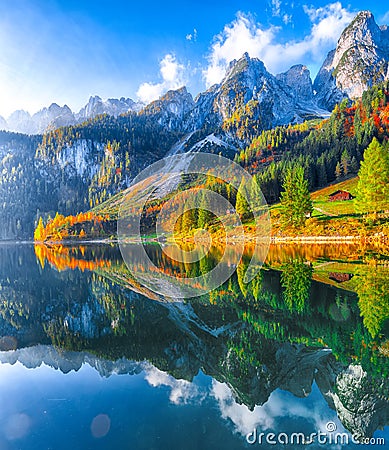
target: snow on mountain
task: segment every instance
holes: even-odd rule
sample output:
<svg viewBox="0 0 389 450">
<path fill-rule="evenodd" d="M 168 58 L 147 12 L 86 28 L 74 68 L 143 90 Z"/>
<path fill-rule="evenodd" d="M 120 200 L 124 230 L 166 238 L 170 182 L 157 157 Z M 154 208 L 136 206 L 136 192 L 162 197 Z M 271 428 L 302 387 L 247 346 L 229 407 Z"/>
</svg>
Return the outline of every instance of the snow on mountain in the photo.
<svg viewBox="0 0 389 450">
<path fill-rule="evenodd" d="M 207 149 L 218 147 L 222 149 L 224 148 L 224 149 L 236 151 L 237 149 L 231 145 L 224 141 L 218 137 L 213 133 L 212 133 L 200 141 L 195 144 L 191 149 L 190 151 L 192 152 L 207 151 Z"/>
</svg>

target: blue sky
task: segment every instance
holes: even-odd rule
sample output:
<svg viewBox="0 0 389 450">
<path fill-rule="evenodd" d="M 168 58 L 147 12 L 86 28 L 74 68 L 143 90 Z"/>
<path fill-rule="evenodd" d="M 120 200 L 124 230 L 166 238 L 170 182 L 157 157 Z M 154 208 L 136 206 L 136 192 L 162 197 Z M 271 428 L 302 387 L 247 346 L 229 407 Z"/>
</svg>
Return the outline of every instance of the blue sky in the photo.
<svg viewBox="0 0 389 450">
<path fill-rule="evenodd" d="M 358 10 L 366 9 L 366 2 L 358 0 L 339 2 L 324 1 L 272 0 L 174 1 L 74 0 L 0 0 L 0 114 L 6 117 L 15 109 L 25 109 L 32 113 L 53 102 L 65 104 L 78 111 L 87 101 L 90 95 L 99 95 L 103 98 L 123 96 L 150 101 L 169 89 L 175 89 L 185 84 L 194 95 L 221 79 L 229 60 L 240 57 L 247 50 L 250 55 L 261 58 L 270 72 L 278 73 L 297 63 L 307 64 L 314 76 L 328 51 L 335 47 L 339 35 Z M 389 6 L 377 1 L 367 4 L 379 24 L 389 23 Z"/>
</svg>

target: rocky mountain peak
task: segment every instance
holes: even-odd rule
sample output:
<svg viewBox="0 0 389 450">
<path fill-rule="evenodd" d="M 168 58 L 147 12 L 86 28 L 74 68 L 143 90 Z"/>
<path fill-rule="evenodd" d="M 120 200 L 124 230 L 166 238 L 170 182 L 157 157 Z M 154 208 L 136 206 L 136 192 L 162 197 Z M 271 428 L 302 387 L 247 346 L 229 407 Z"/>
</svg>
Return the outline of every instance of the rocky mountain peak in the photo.
<svg viewBox="0 0 389 450">
<path fill-rule="evenodd" d="M 27 134 L 31 134 L 35 133 L 35 128 L 30 114 L 23 110 L 16 110 L 8 117 L 7 122 L 7 126 L 8 130 L 16 132 L 21 132 Z"/>
<path fill-rule="evenodd" d="M 373 14 L 369 11 L 361 11 L 343 32 L 340 37 L 335 51 L 329 53 L 314 82 L 314 88 L 317 92 L 317 98 L 319 105 L 331 110 L 335 104 L 344 97 L 355 98 L 361 97 L 365 90 L 387 78 L 388 72 L 389 50 L 389 33 L 386 27 L 379 27 L 375 21 Z"/>
<path fill-rule="evenodd" d="M 257 76 L 260 74 L 268 74 L 268 73 L 263 62 L 257 58 L 250 58 L 249 54 L 246 51 L 243 56 L 239 60 L 235 60 L 231 61 L 229 65 L 224 79 L 222 82 L 223 85 L 227 80 L 235 77 L 239 77 L 243 76 L 250 77 Z"/>
<path fill-rule="evenodd" d="M 193 109 L 195 105 L 192 95 L 188 92 L 185 86 L 175 90 L 170 90 L 162 96 L 145 107 L 140 112 L 140 114 L 151 116 L 161 125 L 171 130 L 177 130 L 183 128 L 183 120 Z"/>
<path fill-rule="evenodd" d="M 88 103 L 75 116 L 78 121 L 89 119 L 101 114 L 108 114 L 115 117 L 121 114 L 124 114 L 131 111 L 139 111 L 143 105 L 135 102 L 131 99 L 122 97 L 120 99 L 116 99 L 110 98 L 105 101 L 104 102 L 100 96 L 95 95 L 90 97 Z"/>
<path fill-rule="evenodd" d="M 165 94 L 145 107 L 142 111 L 145 114 L 149 114 L 168 113 L 178 117 L 182 117 L 194 107 L 194 101 L 192 96 L 187 90 L 185 86 L 184 86 L 176 90 L 170 90 Z"/>
<path fill-rule="evenodd" d="M 162 127 L 192 133 L 205 127 L 210 134 L 222 126 L 231 136 L 235 129 L 231 122 L 245 118 L 245 126 L 251 122 L 259 121 L 263 129 L 278 125 L 296 122 L 313 117 L 326 117 L 336 104 L 346 97 L 353 99 L 362 96 L 363 92 L 374 84 L 389 78 L 389 30 L 387 26 L 378 26 L 371 11 L 361 11 L 341 34 L 336 48 L 328 54 L 313 84 L 307 67 L 301 64 L 293 66 L 285 72 L 275 76 L 268 72 L 262 61 L 245 53 L 238 59 L 230 62 L 223 81 L 197 96 L 195 101 L 185 87 L 169 91 L 158 99 L 146 106 L 127 98 L 102 100 L 98 95 L 90 97 L 88 103 L 75 115 L 66 105 L 61 107 L 55 103 L 33 115 L 20 111 L 13 114 L 7 123 L 0 119 L 0 127 L 29 134 L 44 132 L 49 128 L 78 123 L 101 114 L 108 114 L 114 117 L 131 111 L 152 116 Z M 239 125 L 242 129 L 243 121 Z"/>
<path fill-rule="evenodd" d="M 90 97 L 87 104 L 77 113 L 74 113 L 66 104 L 61 107 L 56 103 L 52 103 L 49 107 L 45 107 L 31 116 L 27 111 L 19 110 L 14 112 L 6 119 L 0 117 L 0 129 L 28 134 L 37 134 L 60 127 L 65 126 L 73 125 L 101 114 L 108 114 L 116 117 L 117 116 L 132 111 L 138 112 L 144 105 L 141 103 L 134 102 L 131 98 L 109 99 L 103 101 L 101 97 L 96 95 Z"/>
<path fill-rule="evenodd" d="M 369 11 L 361 11 L 354 19 L 348 27 L 344 30 L 339 39 L 334 57 L 333 65 L 336 67 L 340 62 L 345 52 L 352 51 L 353 48 L 363 46 L 378 49 L 380 48 L 382 31 L 376 23 L 373 14 Z"/>
<path fill-rule="evenodd" d="M 309 69 L 305 66 L 300 64 L 293 66 L 287 71 L 276 76 L 277 80 L 283 83 L 290 88 L 297 98 L 304 101 L 308 101 L 312 100 L 313 96 L 313 89 L 312 82 Z"/>
</svg>

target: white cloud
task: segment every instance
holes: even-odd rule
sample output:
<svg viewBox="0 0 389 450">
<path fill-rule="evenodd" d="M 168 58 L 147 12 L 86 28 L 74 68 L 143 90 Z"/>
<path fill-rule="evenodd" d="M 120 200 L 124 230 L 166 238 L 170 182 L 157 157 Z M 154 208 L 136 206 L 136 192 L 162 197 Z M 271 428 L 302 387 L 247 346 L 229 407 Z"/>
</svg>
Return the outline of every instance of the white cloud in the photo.
<svg viewBox="0 0 389 450">
<path fill-rule="evenodd" d="M 264 31 L 259 24 L 255 23 L 252 17 L 239 12 L 236 20 L 225 26 L 223 32 L 216 36 L 214 41 L 209 59 L 209 65 L 203 74 L 207 86 L 220 82 L 224 75 L 227 65 L 231 60 L 240 58 L 246 51 L 252 56 L 261 57 L 263 49 L 269 48 L 276 34 L 276 27 L 271 27 Z"/>
<path fill-rule="evenodd" d="M 219 406 L 222 418 L 229 419 L 234 423 L 235 431 L 243 435 L 247 435 L 248 433 L 252 432 L 254 428 L 258 427 L 262 429 L 270 429 L 274 427 L 274 420 L 271 414 L 269 414 L 267 405 L 261 406 L 263 407 L 256 406 L 252 412 L 246 405 L 237 403 L 233 397 L 231 390 L 226 384 L 213 380 L 211 394 L 217 401 Z"/>
<path fill-rule="evenodd" d="M 292 22 L 292 15 L 284 14 L 282 18 L 282 22 L 283 21 L 285 25 L 287 25 Z"/>
<path fill-rule="evenodd" d="M 350 11 L 344 8 L 340 2 L 336 2 L 315 10 L 304 6 L 305 11 L 312 23 L 310 33 L 302 39 L 288 42 L 282 44 L 275 41 L 280 28 L 273 26 L 265 28 L 252 17 L 239 12 L 236 19 L 225 26 L 223 31 L 215 37 L 208 60 L 208 66 L 203 72 L 204 79 L 208 87 L 222 80 L 229 62 L 234 59 L 238 59 L 247 51 L 251 57 L 256 57 L 262 60 L 272 73 L 276 73 L 286 70 L 294 64 L 300 63 L 317 65 L 322 62 L 328 51 L 334 48 L 343 29 L 350 23 L 354 16 Z M 290 20 L 289 16 L 283 20 Z"/>
<path fill-rule="evenodd" d="M 161 371 L 155 367 L 151 366 L 147 371 L 145 378 L 150 385 L 154 387 L 165 386 L 170 387 L 171 390 L 169 398 L 171 402 L 177 405 L 182 404 L 186 404 L 192 401 L 201 402 L 206 395 L 200 391 L 197 385 L 185 380 L 178 380 L 166 373 Z"/>
<path fill-rule="evenodd" d="M 192 33 L 186 35 L 186 40 L 196 42 L 197 40 L 197 29 L 195 28 Z"/>
<path fill-rule="evenodd" d="M 170 53 L 165 55 L 163 59 L 160 62 L 160 73 L 162 81 L 158 83 L 144 83 L 139 86 L 137 93 L 138 98 L 143 102 L 148 103 L 159 98 L 162 94 L 171 89 L 176 89 L 185 84 L 185 79 L 184 75 L 185 67 L 178 62 L 175 55 Z"/>
<path fill-rule="evenodd" d="M 272 5 L 272 12 L 273 16 L 277 17 L 281 15 L 281 4 L 282 4 L 281 0 L 273 0 L 271 1 Z"/>
</svg>

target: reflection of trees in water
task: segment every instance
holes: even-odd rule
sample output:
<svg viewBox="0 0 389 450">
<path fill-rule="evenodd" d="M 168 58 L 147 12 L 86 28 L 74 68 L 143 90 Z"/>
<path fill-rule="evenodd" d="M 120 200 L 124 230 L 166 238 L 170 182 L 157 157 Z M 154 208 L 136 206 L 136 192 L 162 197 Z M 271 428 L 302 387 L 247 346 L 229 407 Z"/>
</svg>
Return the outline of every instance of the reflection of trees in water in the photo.
<svg viewBox="0 0 389 450">
<path fill-rule="evenodd" d="M 269 338 L 309 343 L 311 345 L 324 344 L 330 347 L 345 359 L 344 355 L 356 355 L 359 359 L 361 352 L 351 348 L 350 341 L 350 333 L 357 333 L 357 317 L 358 311 L 352 308 L 356 301 L 348 301 L 345 293 L 334 296 L 332 291 L 322 285 L 312 293 L 312 266 L 294 249 L 286 245 L 284 255 L 279 248 L 271 249 L 270 256 L 283 263 L 278 266 L 282 271 L 280 277 L 274 286 L 263 286 L 263 272 L 247 284 L 243 281 L 252 256 L 252 249 L 248 246 L 234 275 L 228 282 L 205 297 L 202 301 L 213 304 L 228 304 L 237 310 L 239 318 L 249 322 Z M 81 247 L 77 249 L 45 249 L 45 257 L 51 265 L 62 271 L 67 264 L 67 268 L 86 268 L 100 274 L 100 285 L 105 277 L 118 284 L 139 291 L 139 287 L 130 282 L 131 274 L 120 259 L 111 258 L 100 251 L 91 255 L 89 250 Z M 388 316 L 388 295 L 385 291 L 385 272 L 365 266 L 358 277 L 357 290 L 360 297 L 360 304 L 365 326 L 374 339 Z M 183 279 L 207 274 L 215 266 L 223 250 L 232 253 L 234 249 L 214 249 L 210 257 L 201 258 L 198 262 L 178 263 L 161 252 L 159 246 L 151 246 L 150 251 L 161 269 L 168 274 L 182 273 Z M 112 296 L 111 290 L 109 286 L 99 298 L 115 333 L 125 334 L 123 320 L 127 310 L 126 301 Z M 319 246 L 311 246 L 305 249 L 304 257 L 318 257 Z M 366 345 L 367 338 L 355 339 L 361 346 Z M 347 322 L 353 323 L 352 331 L 343 325 Z M 322 254 L 326 254 L 330 251 L 326 246 L 327 250 L 321 249 Z M 310 301 L 313 294 L 315 302 Z M 38 257 L 43 256 L 40 250 Z M 191 299 L 192 305 L 197 302 Z M 147 291 L 141 292 L 147 295 Z"/>
<path fill-rule="evenodd" d="M 373 338 L 377 337 L 382 330 L 385 323 L 389 318 L 389 269 L 382 267 L 369 267 L 369 270 L 360 270 L 357 275 L 356 280 L 356 290 L 359 300 L 359 306 L 363 320 L 365 326 Z"/>
<path fill-rule="evenodd" d="M 309 297 L 313 270 L 311 265 L 306 263 L 303 259 L 294 259 L 282 265 L 281 284 L 284 289 L 283 297 L 287 306 L 290 311 L 295 311 L 301 314 L 306 310 Z"/>
<path fill-rule="evenodd" d="M 249 284 L 243 281 L 252 256 L 252 248 L 248 245 L 233 276 L 219 288 L 199 298 L 186 300 L 205 323 L 217 323 L 216 308 L 221 308 L 223 318 L 228 311 L 240 321 L 243 329 L 250 329 L 253 333 L 275 341 L 298 343 L 316 347 L 329 347 L 342 362 L 348 363 L 352 360 L 359 362 L 372 373 L 384 373 L 389 364 L 383 329 L 386 320 L 389 316 L 388 277 L 385 269 L 362 265 L 353 279 L 359 298 L 359 305 L 354 294 L 312 281 L 313 267 L 307 261 L 332 252 L 330 247 L 306 246 L 300 255 L 296 247 L 287 246 L 270 249 L 270 257 L 281 271 L 262 271 Z M 65 250 L 51 249 L 46 250 L 45 259 L 61 271 L 65 262 L 71 268 L 91 269 L 97 275 L 92 277 L 92 294 L 104 309 L 104 323 L 108 325 L 111 335 L 122 336 L 135 332 L 132 328 L 135 318 L 126 294 L 130 289 L 157 300 L 157 296 L 135 284 L 130 272 L 120 258 L 118 251 L 94 250 L 81 248 Z M 166 256 L 156 244 L 149 248 L 153 259 L 166 274 L 181 274 L 184 279 L 206 274 L 213 268 L 224 251 L 233 259 L 234 248 L 213 248 L 210 258 L 202 258 L 197 262 L 178 262 Z M 352 246 L 354 257 L 359 251 L 358 246 Z M 244 359 L 246 353 L 240 348 L 240 353 Z M 134 265 L 139 264 L 134 257 Z M 81 264 L 73 261 L 78 258 Z M 201 305 L 209 307 L 201 309 Z M 250 350 L 251 358 L 255 359 Z"/>
</svg>

